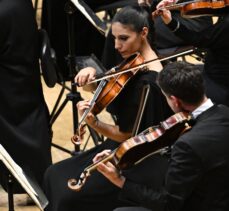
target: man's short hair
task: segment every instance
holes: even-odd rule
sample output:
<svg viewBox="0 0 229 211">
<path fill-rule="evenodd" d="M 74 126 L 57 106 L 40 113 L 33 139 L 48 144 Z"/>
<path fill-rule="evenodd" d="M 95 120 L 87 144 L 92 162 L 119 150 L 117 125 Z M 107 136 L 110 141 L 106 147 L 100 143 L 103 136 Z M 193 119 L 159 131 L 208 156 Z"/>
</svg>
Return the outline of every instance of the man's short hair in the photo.
<svg viewBox="0 0 229 211">
<path fill-rule="evenodd" d="M 205 91 L 204 88 L 204 83 L 202 75 L 202 73 L 198 67 L 198 66 L 185 62 L 173 62 L 165 66 L 158 76 L 158 84 L 165 94 L 169 96 L 173 95 L 180 99 L 186 103 L 191 104 L 197 104 L 203 99 Z"/>
</svg>

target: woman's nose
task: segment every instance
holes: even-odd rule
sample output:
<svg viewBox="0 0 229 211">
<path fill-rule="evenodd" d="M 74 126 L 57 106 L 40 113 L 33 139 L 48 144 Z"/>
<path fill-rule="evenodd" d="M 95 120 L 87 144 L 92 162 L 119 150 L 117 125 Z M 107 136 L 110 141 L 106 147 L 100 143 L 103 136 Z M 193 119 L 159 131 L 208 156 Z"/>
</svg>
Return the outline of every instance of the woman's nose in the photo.
<svg viewBox="0 0 229 211">
<path fill-rule="evenodd" d="M 121 48 L 120 42 L 116 40 L 115 41 L 115 48 L 116 50 L 120 50 Z"/>
</svg>

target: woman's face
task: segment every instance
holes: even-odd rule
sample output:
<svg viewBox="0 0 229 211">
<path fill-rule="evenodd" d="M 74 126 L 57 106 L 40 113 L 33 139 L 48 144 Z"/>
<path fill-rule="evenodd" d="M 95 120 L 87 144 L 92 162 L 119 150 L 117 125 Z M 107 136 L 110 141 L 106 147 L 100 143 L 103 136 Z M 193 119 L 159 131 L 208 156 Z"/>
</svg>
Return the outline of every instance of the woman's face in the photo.
<svg viewBox="0 0 229 211">
<path fill-rule="evenodd" d="M 132 30 L 132 29 L 130 26 L 124 25 L 118 22 L 114 22 L 112 25 L 112 33 L 114 37 L 115 43 L 115 49 L 118 50 L 118 51 L 124 59 L 135 53 L 140 51 L 142 45 L 143 39 L 141 33 L 138 33 Z"/>
</svg>

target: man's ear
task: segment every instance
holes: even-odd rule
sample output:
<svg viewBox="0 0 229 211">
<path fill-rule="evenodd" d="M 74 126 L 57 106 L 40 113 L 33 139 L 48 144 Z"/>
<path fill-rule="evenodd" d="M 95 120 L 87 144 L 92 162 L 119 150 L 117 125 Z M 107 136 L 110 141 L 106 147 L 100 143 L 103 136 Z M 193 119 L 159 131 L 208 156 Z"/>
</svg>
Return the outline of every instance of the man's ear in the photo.
<svg viewBox="0 0 229 211">
<path fill-rule="evenodd" d="M 180 99 L 173 95 L 171 95 L 170 97 L 169 95 L 171 102 L 172 100 L 173 104 L 176 108 L 180 108 L 182 104 L 182 101 Z"/>
</svg>

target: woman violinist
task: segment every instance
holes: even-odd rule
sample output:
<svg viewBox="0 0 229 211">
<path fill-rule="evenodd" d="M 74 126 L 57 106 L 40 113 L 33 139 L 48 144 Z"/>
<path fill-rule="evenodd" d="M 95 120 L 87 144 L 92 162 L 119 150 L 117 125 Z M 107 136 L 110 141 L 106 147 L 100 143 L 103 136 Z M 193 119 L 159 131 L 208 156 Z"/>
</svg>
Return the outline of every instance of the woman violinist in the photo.
<svg viewBox="0 0 229 211">
<path fill-rule="evenodd" d="M 161 16 L 164 22 L 175 34 L 177 36 L 184 40 L 188 44 L 192 45 L 199 48 L 206 49 L 205 62 L 204 61 L 203 74 L 204 76 L 207 96 L 208 96 L 216 103 L 220 103 L 229 106 L 229 71 L 229 43 L 228 39 L 229 35 L 229 15 L 227 11 L 228 7 L 225 7 L 224 13 L 219 13 L 218 21 L 213 25 L 205 29 L 198 32 L 188 29 L 182 23 L 172 16 L 170 11 L 165 8 L 177 1 L 171 0 L 162 0 L 157 6 L 157 10 L 153 12 L 153 16 L 155 17 L 159 15 Z M 214 8 L 213 12 L 215 13 L 218 10 Z"/>
<path fill-rule="evenodd" d="M 141 70 L 132 78 L 128 82 L 124 88 L 109 106 L 107 109 L 117 120 L 115 125 L 105 123 L 101 121 L 97 121 L 92 113 L 89 113 L 85 120 L 87 124 L 98 132 L 107 137 L 108 139 L 100 145 L 93 148 L 77 156 L 58 163 L 49 168 L 46 173 L 45 182 L 45 191 L 49 201 L 46 211 L 67 211 L 78 210 L 83 211 L 94 210 L 107 211 L 112 210 L 116 207 L 122 205 L 118 198 L 118 188 L 111 184 L 98 172 L 94 172 L 90 179 L 85 185 L 80 192 L 74 192 L 68 188 L 67 183 L 70 178 L 78 178 L 82 171 L 93 162 L 93 157 L 104 149 L 114 149 L 118 147 L 119 143 L 131 137 L 131 135 L 139 105 L 142 87 L 146 84 L 149 84 L 151 88 L 142 119 L 139 132 L 153 125 L 157 124 L 161 121 L 170 116 L 171 112 L 160 90 L 155 81 L 158 73 L 162 68 L 161 62 L 157 61 L 147 66 L 147 70 Z M 111 25 L 112 33 L 115 39 L 115 47 L 124 59 L 137 52 L 143 57 L 145 61 L 157 58 L 156 52 L 151 46 L 151 42 L 154 36 L 148 32 L 153 30 L 151 28 L 152 21 L 149 20 L 150 16 L 142 7 L 127 7 L 120 10 L 115 16 Z M 145 160 L 139 165 L 125 172 L 126 176 L 134 180 L 152 184 L 152 178 L 155 178 L 155 186 L 160 185 L 162 181 L 160 179 L 167 166 L 167 159 L 157 156 Z M 95 70 L 91 68 L 85 68 L 80 71 L 74 80 L 81 86 L 92 80 L 95 75 Z M 89 101 L 80 101 L 77 107 L 81 115 L 89 105 Z M 158 165 L 157 172 L 148 173 L 146 168 L 151 168 L 152 165 Z M 135 170 L 139 174 L 134 174 Z"/>
</svg>

